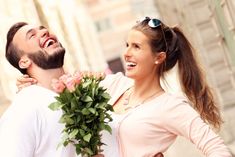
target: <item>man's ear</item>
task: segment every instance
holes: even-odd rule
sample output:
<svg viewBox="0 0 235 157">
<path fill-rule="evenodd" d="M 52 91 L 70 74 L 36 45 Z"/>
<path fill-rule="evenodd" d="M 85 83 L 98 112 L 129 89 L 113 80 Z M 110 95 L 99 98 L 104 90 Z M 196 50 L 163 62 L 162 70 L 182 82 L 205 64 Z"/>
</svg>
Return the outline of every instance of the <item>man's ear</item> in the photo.
<svg viewBox="0 0 235 157">
<path fill-rule="evenodd" d="M 160 52 L 156 54 L 155 59 L 155 64 L 160 64 L 165 61 L 166 57 L 166 53 L 164 52 Z"/>
<path fill-rule="evenodd" d="M 18 66 L 22 69 L 27 69 L 31 64 L 32 63 L 30 59 L 26 56 L 22 56 L 18 64 L 20 65 Z"/>
</svg>

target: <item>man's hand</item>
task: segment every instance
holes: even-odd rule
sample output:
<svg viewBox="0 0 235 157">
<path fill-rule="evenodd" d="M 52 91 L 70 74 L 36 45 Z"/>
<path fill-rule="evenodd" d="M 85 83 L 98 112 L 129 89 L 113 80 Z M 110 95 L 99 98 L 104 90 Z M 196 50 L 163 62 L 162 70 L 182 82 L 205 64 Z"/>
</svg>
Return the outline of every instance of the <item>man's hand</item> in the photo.
<svg viewBox="0 0 235 157">
<path fill-rule="evenodd" d="M 18 89 L 17 93 L 24 88 L 33 84 L 36 84 L 37 82 L 37 80 L 33 78 L 31 78 L 27 75 L 23 75 L 23 76 L 18 77 L 16 83 L 17 89 Z"/>
</svg>

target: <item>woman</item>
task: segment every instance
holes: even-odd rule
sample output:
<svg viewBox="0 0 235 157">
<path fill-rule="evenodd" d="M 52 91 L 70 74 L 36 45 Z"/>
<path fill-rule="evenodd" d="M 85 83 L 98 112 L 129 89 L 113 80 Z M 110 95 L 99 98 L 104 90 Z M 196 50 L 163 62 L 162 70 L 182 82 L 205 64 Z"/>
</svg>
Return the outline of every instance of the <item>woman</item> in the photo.
<svg viewBox="0 0 235 157">
<path fill-rule="evenodd" d="M 205 80 L 201 70 L 195 58 L 193 50 L 189 42 L 181 31 L 176 27 L 170 28 L 157 19 L 146 18 L 138 23 L 129 31 L 126 45 L 127 47 L 124 57 L 126 64 L 126 69 L 125 76 L 120 73 L 113 75 L 107 76 L 102 85 L 106 87 L 113 98 L 109 102 L 113 104 L 115 112 L 113 116 L 114 121 L 112 123 L 113 135 L 103 134 L 104 141 L 107 145 L 104 152 L 105 156 L 109 157 L 109 149 L 112 145 L 112 152 L 117 152 L 117 156 L 126 157 L 153 157 L 159 152 L 165 152 L 175 140 L 177 136 L 183 136 L 195 144 L 198 149 L 207 157 L 231 157 L 231 155 L 220 137 L 209 127 L 211 126 L 218 130 L 222 122 L 218 108 L 216 105 L 211 92 Z M 164 79 L 165 73 L 174 67 L 178 62 L 179 76 L 182 89 L 186 97 L 174 95 L 165 92 L 160 83 L 160 79 Z M 118 150 L 113 149 L 116 145 Z"/>
</svg>

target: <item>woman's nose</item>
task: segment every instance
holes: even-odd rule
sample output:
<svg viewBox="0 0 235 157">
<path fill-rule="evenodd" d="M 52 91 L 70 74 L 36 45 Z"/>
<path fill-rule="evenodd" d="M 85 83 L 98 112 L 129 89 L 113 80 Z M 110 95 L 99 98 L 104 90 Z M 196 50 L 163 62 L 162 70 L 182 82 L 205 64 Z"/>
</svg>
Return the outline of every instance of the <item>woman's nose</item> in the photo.
<svg viewBox="0 0 235 157">
<path fill-rule="evenodd" d="M 126 58 L 127 57 L 131 55 L 131 51 L 129 47 L 127 47 L 123 54 Z"/>
</svg>

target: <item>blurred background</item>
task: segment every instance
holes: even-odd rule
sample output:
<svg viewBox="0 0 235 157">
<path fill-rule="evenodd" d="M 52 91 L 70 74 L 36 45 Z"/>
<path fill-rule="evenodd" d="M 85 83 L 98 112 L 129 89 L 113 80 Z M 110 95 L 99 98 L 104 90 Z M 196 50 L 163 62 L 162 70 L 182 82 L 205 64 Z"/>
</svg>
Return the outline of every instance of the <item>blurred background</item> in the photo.
<svg viewBox="0 0 235 157">
<path fill-rule="evenodd" d="M 226 144 L 235 155 L 235 51 L 235 0 L 182 0 L 178 1 L 162 0 L 0 0 L 0 103 L 0 117 L 10 103 L 17 91 L 15 83 L 17 77 L 21 75 L 18 71 L 11 67 L 5 58 L 5 52 L 6 34 L 10 26 L 16 22 L 23 21 L 34 24 L 41 24 L 45 26 L 55 33 L 67 51 L 65 58 L 65 67 L 68 72 L 72 72 L 76 70 L 111 71 L 115 73 L 119 71 L 124 71 L 122 53 L 125 49 L 125 42 L 127 33 L 137 20 L 146 16 L 159 18 L 165 23 L 171 26 L 180 26 L 195 48 L 207 75 L 207 79 L 214 90 L 218 102 L 219 102 L 225 122 L 220 133 Z M 194 157 L 202 156 L 191 143 L 182 138 L 178 138 L 174 145 L 168 151 L 165 156 L 168 157 Z M 173 92 L 180 92 L 176 74 L 176 68 L 168 74 L 167 80 L 171 85 L 166 88 Z"/>
</svg>

